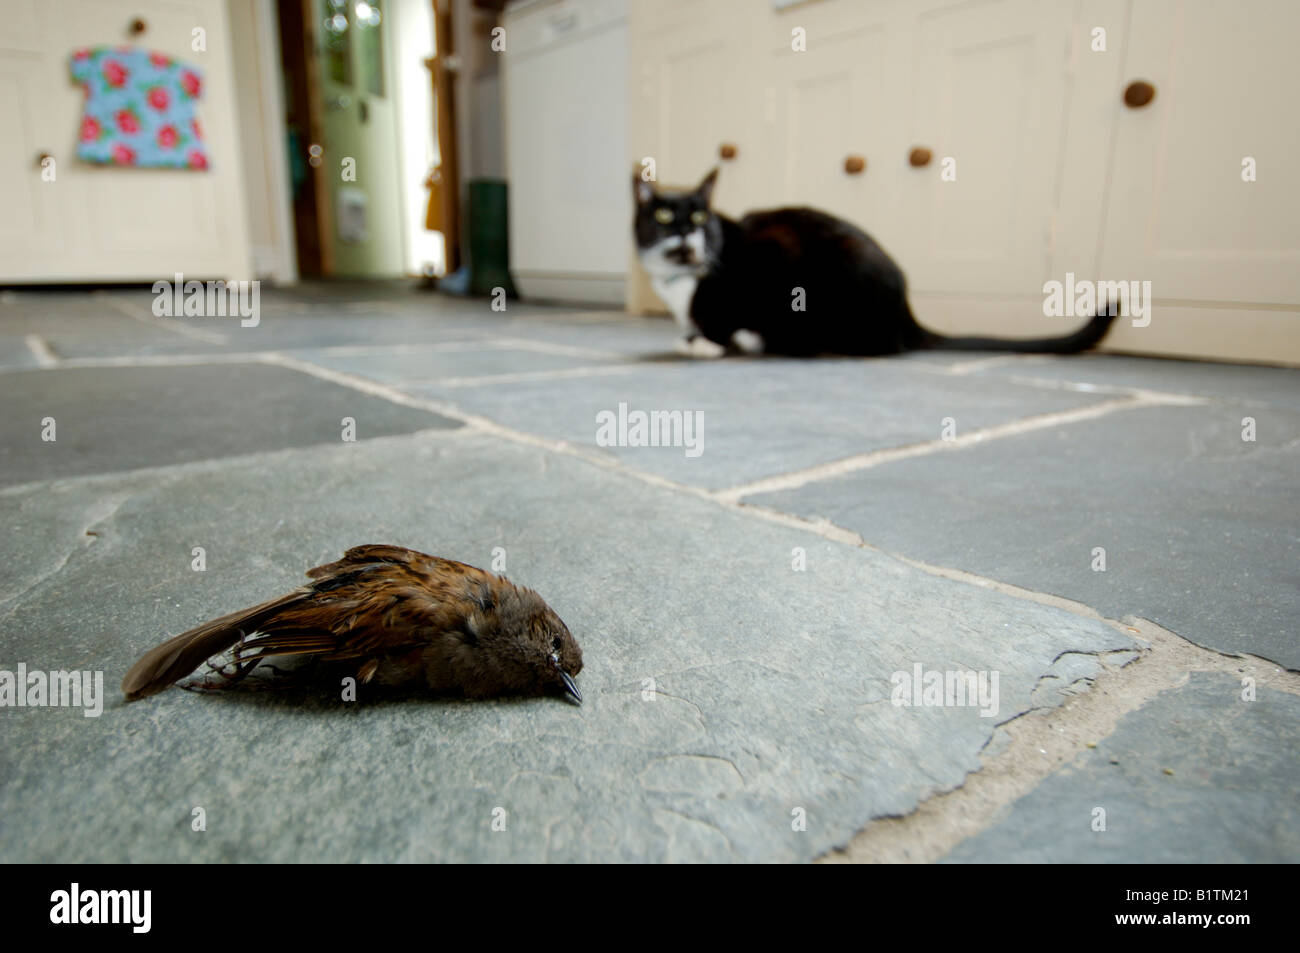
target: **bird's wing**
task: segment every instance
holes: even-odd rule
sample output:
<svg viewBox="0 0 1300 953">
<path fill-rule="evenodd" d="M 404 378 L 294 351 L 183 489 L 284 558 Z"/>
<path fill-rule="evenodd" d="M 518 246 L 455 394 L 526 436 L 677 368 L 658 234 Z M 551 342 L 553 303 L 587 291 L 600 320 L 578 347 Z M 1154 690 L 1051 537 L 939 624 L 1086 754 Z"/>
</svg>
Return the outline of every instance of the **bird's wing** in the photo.
<svg viewBox="0 0 1300 953">
<path fill-rule="evenodd" d="M 378 653 L 399 651 L 425 644 L 439 633 L 458 628 L 463 620 L 465 597 L 476 598 L 478 569 L 395 546 L 369 545 L 350 548 L 341 560 L 310 569 L 309 597 L 266 620 L 256 638 L 248 640 L 241 649 L 241 658 L 277 655 L 316 655 L 329 660 L 353 659 Z"/>
<path fill-rule="evenodd" d="M 349 549 L 340 560 L 310 570 L 311 583 L 277 599 L 215 619 L 175 637 L 149 651 L 128 672 L 121 687 L 129 699 L 158 692 L 196 669 L 204 660 L 233 648 L 239 660 L 292 655 L 311 655 L 330 660 L 353 659 L 419 647 L 443 632 L 457 630 L 463 624 L 467 598 L 482 607 L 487 576 L 475 568 L 392 545 L 366 545 Z"/>
<path fill-rule="evenodd" d="M 227 650 L 247 634 L 255 633 L 267 620 L 276 618 L 286 607 L 300 603 L 308 594 L 304 588 L 255 606 L 219 617 L 172 638 L 150 650 L 129 671 L 122 682 L 122 690 L 129 699 L 154 694 L 193 671 L 206 659 Z"/>
<path fill-rule="evenodd" d="M 313 579 L 321 579 L 332 576 L 367 565 L 378 564 L 409 565 L 413 562 L 436 558 L 403 547 L 386 544 L 369 544 L 349 548 L 340 559 L 314 568 L 307 571 L 307 576 Z"/>
</svg>

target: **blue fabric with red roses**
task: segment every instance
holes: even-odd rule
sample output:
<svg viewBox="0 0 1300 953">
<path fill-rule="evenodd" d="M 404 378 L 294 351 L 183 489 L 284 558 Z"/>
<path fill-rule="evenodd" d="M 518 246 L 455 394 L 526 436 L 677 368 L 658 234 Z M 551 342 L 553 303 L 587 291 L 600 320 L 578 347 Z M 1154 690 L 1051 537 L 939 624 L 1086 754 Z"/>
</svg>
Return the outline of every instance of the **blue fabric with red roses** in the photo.
<svg viewBox="0 0 1300 953">
<path fill-rule="evenodd" d="M 130 47 L 96 47 L 74 51 L 71 61 L 72 77 L 84 87 L 86 99 L 76 156 L 87 162 L 135 167 L 208 169 L 209 158 L 195 114 L 195 106 L 201 93 L 201 72 L 164 54 Z"/>
</svg>

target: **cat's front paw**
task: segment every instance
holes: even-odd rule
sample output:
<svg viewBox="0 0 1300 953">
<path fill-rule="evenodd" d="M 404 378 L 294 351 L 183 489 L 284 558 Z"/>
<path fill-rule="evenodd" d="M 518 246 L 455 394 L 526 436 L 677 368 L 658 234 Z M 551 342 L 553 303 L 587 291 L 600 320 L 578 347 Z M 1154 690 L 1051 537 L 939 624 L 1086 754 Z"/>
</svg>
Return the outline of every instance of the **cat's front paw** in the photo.
<svg viewBox="0 0 1300 953">
<path fill-rule="evenodd" d="M 763 353 L 765 349 L 765 341 L 761 334 L 747 329 L 739 329 L 732 334 L 731 343 L 742 353 L 748 355 L 758 355 Z"/>
<path fill-rule="evenodd" d="M 676 351 L 684 356 L 702 359 L 714 359 L 723 356 L 726 352 L 726 348 L 700 335 L 694 335 L 689 337 L 678 339 L 675 345 Z"/>
</svg>

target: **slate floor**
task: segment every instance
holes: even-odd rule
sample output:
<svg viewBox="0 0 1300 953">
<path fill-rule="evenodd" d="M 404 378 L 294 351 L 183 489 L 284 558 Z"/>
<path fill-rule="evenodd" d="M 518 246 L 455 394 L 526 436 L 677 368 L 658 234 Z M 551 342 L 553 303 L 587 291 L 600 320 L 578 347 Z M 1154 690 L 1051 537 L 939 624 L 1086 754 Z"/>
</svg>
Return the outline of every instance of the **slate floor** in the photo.
<svg viewBox="0 0 1300 953">
<path fill-rule="evenodd" d="M 814 860 L 990 770 L 1006 730 L 1046 712 L 1070 719 L 1069 699 L 1103 692 L 1117 722 L 943 849 L 944 861 L 1299 861 L 1300 722 L 1300 371 L 1097 355 L 1068 358 L 925 354 L 880 360 L 675 359 L 669 322 L 604 312 L 444 298 L 401 285 L 313 285 L 262 292 L 260 320 L 154 317 L 149 292 L 0 291 L 0 671 L 103 671 L 106 700 L 98 718 L 74 708 L 5 707 L 0 766 L 0 861 Z M 367 696 L 346 703 L 335 688 L 202 695 L 178 690 L 126 706 L 116 688 L 129 664 L 163 637 L 297 585 L 304 570 L 362 542 L 393 542 L 503 571 L 546 596 L 584 646 L 581 709 L 550 698 L 477 702 Z M 597 441 L 599 414 L 677 410 L 700 422 L 693 445 L 619 446 Z M 1131 623 L 1142 618 L 1173 632 L 1199 667 L 1155 695 L 1139 688 L 1154 651 Z M 919 666 L 922 673 L 971 673 L 989 691 L 962 704 L 896 703 Z M 1237 663 L 1267 672 L 1267 684 L 1248 691 Z"/>
</svg>

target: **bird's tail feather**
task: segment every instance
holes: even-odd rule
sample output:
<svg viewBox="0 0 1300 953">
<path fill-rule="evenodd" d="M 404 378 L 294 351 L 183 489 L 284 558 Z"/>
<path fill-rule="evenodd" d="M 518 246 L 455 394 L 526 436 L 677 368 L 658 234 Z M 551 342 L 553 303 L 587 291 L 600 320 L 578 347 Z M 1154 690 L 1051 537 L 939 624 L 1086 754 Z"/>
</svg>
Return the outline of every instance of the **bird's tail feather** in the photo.
<svg viewBox="0 0 1300 953">
<path fill-rule="evenodd" d="M 128 700 L 143 698 L 161 691 L 192 672 L 207 659 L 230 648 L 246 635 L 251 635 L 282 610 L 303 600 L 309 593 L 305 590 L 299 590 L 267 602 L 214 619 L 154 647 L 135 663 L 123 679 L 122 690 Z"/>
</svg>

